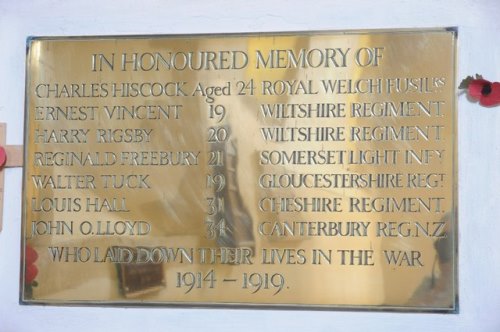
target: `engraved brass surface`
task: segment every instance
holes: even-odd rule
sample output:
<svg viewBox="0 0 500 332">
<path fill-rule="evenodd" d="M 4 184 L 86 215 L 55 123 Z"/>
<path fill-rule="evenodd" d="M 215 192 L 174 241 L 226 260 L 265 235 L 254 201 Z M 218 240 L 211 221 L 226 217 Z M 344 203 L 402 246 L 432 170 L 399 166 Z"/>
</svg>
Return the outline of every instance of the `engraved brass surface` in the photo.
<svg viewBox="0 0 500 332">
<path fill-rule="evenodd" d="M 456 243 L 455 62 L 456 32 L 440 29 L 413 31 L 372 31 L 221 35 L 41 38 L 29 39 L 27 65 L 25 154 L 23 206 L 21 303 L 98 304 L 241 305 L 451 311 L 456 307 Z"/>
</svg>

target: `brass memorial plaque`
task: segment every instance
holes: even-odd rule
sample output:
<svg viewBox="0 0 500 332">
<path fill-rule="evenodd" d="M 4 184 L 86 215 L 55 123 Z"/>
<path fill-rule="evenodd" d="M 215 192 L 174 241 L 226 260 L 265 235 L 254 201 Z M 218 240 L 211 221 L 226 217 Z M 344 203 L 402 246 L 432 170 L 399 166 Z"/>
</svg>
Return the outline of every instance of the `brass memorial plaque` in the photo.
<svg viewBox="0 0 500 332">
<path fill-rule="evenodd" d="M 411 31 L 372 31 L 163 36 L 77 37 L 37 37 L 28 39 L 22 249 L 21 302 L 31 304 L 162 305 L 206 305 L 444 311 L 456 311 L 457 219 L 455 68 L 456 31 L 443 29 Z"/>
</svg>

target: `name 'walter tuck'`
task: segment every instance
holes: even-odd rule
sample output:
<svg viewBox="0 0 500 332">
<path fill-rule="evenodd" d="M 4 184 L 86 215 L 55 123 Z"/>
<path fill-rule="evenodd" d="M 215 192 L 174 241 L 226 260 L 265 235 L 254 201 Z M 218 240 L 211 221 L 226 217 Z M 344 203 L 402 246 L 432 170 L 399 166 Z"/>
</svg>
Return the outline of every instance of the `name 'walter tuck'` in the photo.
<svg viewBox="0 0 500 332">
<path fill-rule="evenodd" d="M 108 37 L 32 38 L 28 41 L 22 248 L 23 255 L 21 277 L 21 302 L 31 304 L 160 305 L 304 307 L 451 312 L 456 306 L 455 258 L 456 208 L 454 72 L 455 33 L 446 29 L 418 31 L 307 32 L 301 33 Z M 34 264 L 30 250 L 35 250 L 39 258 Z M 33 263 L 40 272 L 32 277 Z"/>
</svg>

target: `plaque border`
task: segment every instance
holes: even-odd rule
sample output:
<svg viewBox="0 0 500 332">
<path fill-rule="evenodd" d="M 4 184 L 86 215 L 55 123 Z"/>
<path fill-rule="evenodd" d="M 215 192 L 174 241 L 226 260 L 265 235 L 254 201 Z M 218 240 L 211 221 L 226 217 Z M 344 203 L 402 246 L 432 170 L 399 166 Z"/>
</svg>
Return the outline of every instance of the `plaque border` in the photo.
<svg viewBox="0 0 500 332">
<path fill-rule="evenodd" d="M 459 278 L 458 274 L 459 256 L 458 230 L 459 226 L 458 205 L 459 196 L 458 171 L 458 114 L 457 81 L 459 41 L 458 34 L 458 25 L 448 27 L 396 28 L 368 29 L 324 30 L 273 31 L 251 32 L 223 32 L 211 33 L 149 34 L 74 35 L 38 36 L 27 36 L 26 41 L 24 115 L 23 152 L 24 161 L 28 160 L 27 140 L 29 124 L 29 90 L 30 68 L 29 61 L 32 42 L 40 40 L 64 41 L 130 39 L 171 38 L 218 38 L 274 36 L 308 36 L 331 35 L 368 35 L 389 33 L 400 34 L 431 33 L 441 33 L 448 32 L 452 34 L 453 70 L 452 80 L 453 84 L 451 124 L 452 132 L 452 196 L 451 209 L 453 226 L 452 239 L 453 267 L 453 306 L 448 308 L 380 305 L 347 305 L 333 304 L 323 305 L 286 303 L 282 304 L 230 302 L 185 302 L 163 301 L 133 302 L 123 301 L 91 300 L 24 300 L 25 255 L 26 241 L 25 235 L 26 227 L 26 219 L 28 203 L 25 196 L 27 167 L 23 166 L 22 177 L 21 232 L 20 250 L 19 305 L 37 306 L 37 305 L 66 307 L 106 307 L 145 308 L 149 307 L 183 309 L 189 308 L 208 309 L 278 310 L 305 311 L 345 311 L 403 313 L 452 314 L 459 314 Z"/>
</svg>

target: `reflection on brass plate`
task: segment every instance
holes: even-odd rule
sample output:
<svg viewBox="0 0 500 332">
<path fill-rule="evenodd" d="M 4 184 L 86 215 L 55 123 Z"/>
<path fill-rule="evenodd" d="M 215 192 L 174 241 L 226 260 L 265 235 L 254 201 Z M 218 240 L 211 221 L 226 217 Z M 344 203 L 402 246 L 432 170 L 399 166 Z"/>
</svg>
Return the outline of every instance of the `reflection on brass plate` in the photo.
<svg viewBox="0 0 500 332">
<path fill-rule="evenodd" d="M 454 312 L 456 304 L 456 238 L 455 65 L 456 31 L 436 29 L 413 31 L 369 31 L 215 35 L 31 38 L 28 43 L 23 221 L 22 303 L 117 305 L 211 305 L 279 307 L 374 309 Z"/>
</svg>

